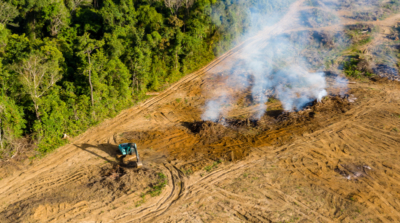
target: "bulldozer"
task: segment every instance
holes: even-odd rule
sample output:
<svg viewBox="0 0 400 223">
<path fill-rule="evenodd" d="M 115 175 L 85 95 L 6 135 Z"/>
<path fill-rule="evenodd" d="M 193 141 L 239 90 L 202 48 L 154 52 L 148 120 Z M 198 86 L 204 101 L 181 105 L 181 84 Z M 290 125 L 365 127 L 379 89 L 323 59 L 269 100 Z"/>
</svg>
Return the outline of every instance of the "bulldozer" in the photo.
<svg viewBox="0 0 400 223">
<path fill-rule="evenodd" d="M 120 153 L 117 154 L 117 159 L 120 159 L 121 163 L 122 163 L 127 166 L 131 166 L 136 163 L 136 167 L 140 169 L 143 165 L 140 159 L 137 147 L 138 146 L 134 143 L 123 143 L 118 146 Z"/>
</svg>

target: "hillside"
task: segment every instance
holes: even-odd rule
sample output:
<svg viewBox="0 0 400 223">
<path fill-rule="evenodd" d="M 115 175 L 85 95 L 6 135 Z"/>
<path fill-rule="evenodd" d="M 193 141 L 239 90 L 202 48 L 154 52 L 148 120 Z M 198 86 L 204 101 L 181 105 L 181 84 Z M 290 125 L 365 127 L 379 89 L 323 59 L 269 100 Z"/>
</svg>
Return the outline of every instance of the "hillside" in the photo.
<svg viewBox="0 0 400 223">
<path fill-rule="evenodd" d="M 400 85 L 397 80 L 398 23 L 400 18 L 393 8 L 364 4 L 364 9 L 349 1 L 310 1 L 300 0 L 293 3 L 278 22 L 266 27 L 196 72 L 187 75 L 157 95 L 121 112 L 114 118 L 108 119 L 78 136 L 70 139 L 69 143 L 39 159 L 27 160 L 23 163 L 11 161 L 1 163 L 3 177 L 0 181 L 0 222 L 396 222 L 400 221 L 400 168 L 398 164 L 400 139 Z M 251 62 L 267 59 L 273 66 L 273 70 L 298 62 L 301 54 L 311 73 L 323 71 L 326 82 L 326 94 L 319 103 L 315 98 L 302 109 L 285 111 L 286 101 L 282 99 L 279 92 L 262 103 L 254 95 L 254 87 L 257 83 L 256 75 L 248 71 L 256 67 Z M 137 142 L 144 165 L 142 169 L 123 167 L 115 157 L 118 144 L 129 141 Z M 227 93 L 230 99 L 221 103 L 218 120 L 203 121 L 209 101 L 217 101 Z M 247 80 L 249 84 L 240 88 L 230 82 L 230 77 L 238 78 L 241 85 Z M 266 104 L 266 112 L 259 119 L 255 119 L 261 104 Z M 275 52 L 272 57 L 260 57 L 265 52 Z M 290 48 L 285 53 L 281 43 Z M 347 84 L 338 87 L 339 79 Z M 300 43 L 307 43 L 303 48 Z M 374 13 L 363 13 L 369 10 Z"/>
</svg>

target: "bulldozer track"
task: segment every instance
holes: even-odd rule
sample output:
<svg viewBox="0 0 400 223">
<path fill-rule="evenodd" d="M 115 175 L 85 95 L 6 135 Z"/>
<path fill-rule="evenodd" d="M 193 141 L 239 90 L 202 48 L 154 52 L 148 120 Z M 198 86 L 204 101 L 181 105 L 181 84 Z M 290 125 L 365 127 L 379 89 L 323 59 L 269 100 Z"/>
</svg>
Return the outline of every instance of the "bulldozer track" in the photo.
<svg viewBox="0 0 400 223">
<path fill-rule="evenodd" d="M 169 111 L 158 108 L 175 102 L 176 98 L 191 94 L 193 99 L 190 103 L 202 104 L 204 99 L 197 94 L 206 77 L 211 75 L 219 66 L 227 66 L 252 46 L 266 48 L 269 38 L 285 33 L 307 30 L 336 30 L 338 26 L 315 28 L 293 27 L 298 11 L 311 8 L 303 6 L 304 0 L 294 2 L 288 12 L 280 21 L 217 58 L 203 68 L 183 78 L 158 95 L 132 108 L 122 111 L 118 116 L 90 129 L 67 145 L 39 160 L 35 160 L 33 164 L 0 181 L 0 222 L 7 222 L 212 222 L 276 222 L 280 221 L 313 222 L 355 222 L 364 221 L 395 222 L 400 221 L 400 168 L 396 161 L 399 156 L 400 135 L 394 130 L 399 103 L 400 88 L 396 85 L 376 85 L 372 91 L 370 85 L 360 83 L 355 89 L 366 89 L 360 102 L 344 114 L 337 114 L 320 123 L 323 127 L 296 137 L 287 144 L 271 145 L 270 140 L 286 133 L 284 128 L 269 134 L 261 135 L 254 141 L 226 140 L 220 145 L 211 145 L 217 150 L 222 147 L 235 151 L 251 151 L 249 156 L 237 161 L 218 164 L 208 172 L 202 169 L 192 175 L 186 175 L 184 167 L 197 164 L 213 165 L 213 160 L 206 157 L 194 157 L 190 160 L 161 161 L 155 164 L 167 176 L 168 184 L 159 196 L 146 198 L 145 202 L 141 203 L 140 193 L 128 192 L 119 196 L 107 196 L 94 199 L 79 200 L 79 195 L 63 189 L 77 185 L 82 186 L 91 175 L 94 167 L 115 162 L 114 158 L 107 152 L 119 142 L 119 134 L 126 132 L 159 131 L 147 146 L 155 151 L 170 151 L 170 156 L 189 155 L 186 146 L 200 143 L 202 139 L 182 130 L 164 133 L 160 126 L 181 126 L 181 122 L 195 119 L 197 113 L 190 111 L 185 113 L 177 109 Z M 349 176 L 356 178 L 350 180 L 337 173 L 349 171 L 342 167 L 350 164 L 367 166 L 369 171 L 359 172 L 365 177 Z M 400 18 L 398 14 L 383 21 L 371 22 L 375 24 L 394 25 Z M 252 113 L 253 108 L 232 111 L 232 117 Z M 61 193 L 62 202 L 52 201 L 52 194 Z M 354 24 L 358 21 L 346 21 L 345 25 Z M 68 200 L 69 196 L 77 198 Z"/>
</svg>

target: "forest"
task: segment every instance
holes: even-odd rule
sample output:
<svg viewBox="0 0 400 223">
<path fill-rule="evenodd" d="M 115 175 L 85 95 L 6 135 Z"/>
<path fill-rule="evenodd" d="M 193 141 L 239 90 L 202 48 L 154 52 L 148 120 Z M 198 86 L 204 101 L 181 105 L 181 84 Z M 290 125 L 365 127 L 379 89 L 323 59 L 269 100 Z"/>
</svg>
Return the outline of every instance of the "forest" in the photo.
<svg viewBox="0 0 400 223">
<path fill-rule="evenodd" d="M 35 146 L 38 156 L 45 154 L 66 143 L 62 138 L 63 134 L 76 136 L 91 127 L 146 98 L 146 92 L 163 90 L 184 76 L 198 69 L 236 45 L 251 28 L 257 24 L 251 19 L 253 15 L 277 15 L 288 7 L 293 0 L 114 0 L 0 0 L 0 83 L 1 87 L 0 110 L 0 159 L 10 157 L 14 154 L 27 142 Z"/>
</svg>

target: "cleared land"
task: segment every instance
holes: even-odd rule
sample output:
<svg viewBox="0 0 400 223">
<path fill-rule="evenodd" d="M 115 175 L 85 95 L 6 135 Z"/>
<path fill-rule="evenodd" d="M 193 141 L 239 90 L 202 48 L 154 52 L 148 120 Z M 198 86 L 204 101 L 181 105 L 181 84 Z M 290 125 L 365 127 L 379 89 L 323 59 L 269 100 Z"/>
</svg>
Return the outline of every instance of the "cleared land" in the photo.
<svg viewBox="0 0 400 223">
<path fill-rule="evenodd" d="M 117 117 L 89 130 L 52 154 L 10 171 L 13 162 L 2 166 L 4 178 L 0 182 L 0 222 L 400 222 L 400 153 L 400 84 L 378 78 L 357 82 L 349 85 L 348 93 L 357 98 L 353 104 L 346 98 L 339 97 L 332 87 L 327 90 L 333 95 L 301 112 L 283 113 L 278 100 L 269 100 L 267 113 L 259 122 L 248 122 L 247 117 L 256 109 L 248 98 L 249 92 L 234 93 L 238 103 L 231 105 L 227 120 L 229 126 L 201 121 L 202 108 L 212 92 L 224 84 L 224 73 L 241 55 L 246 48 L 255 45 L 261 47 L 270 39 L 282 34 L 303 31 L 337 29 L 336 25 L 314 28 L 307 27 L 301 28 L 295 24 L 302 11 L 312 7 L 298 0 L 281 21 L 225 54 L 197 72 L 187 76 L 167 90 L 135 107 L 124 111 Z M 145 167 L 139 170 L 119 166 L 115 156 L 118 144 L 127 141 L 137 142 Z M 364 46 L 364 50 L 385 39 L 386 31 L 397 24 L 398 14 L 384 20 L 372 22 L 381 28 L 375 40 Z M 350 17 L 346 25 L 357 24 Z M 347 15 L 343 10 L 339 15 Z"/>
</svg>

